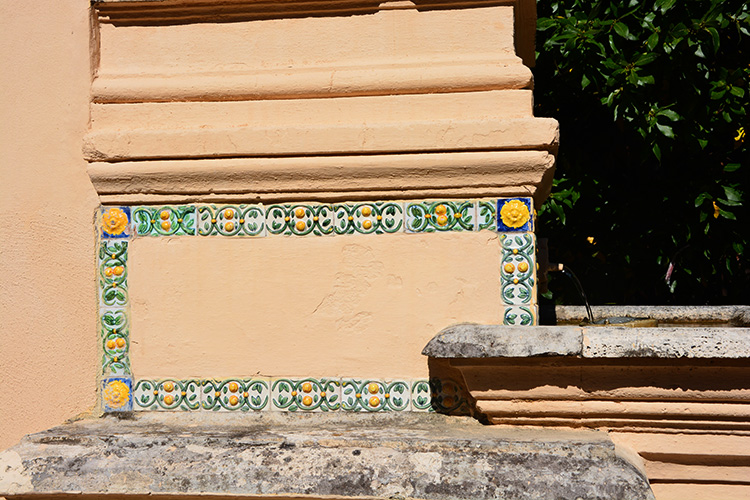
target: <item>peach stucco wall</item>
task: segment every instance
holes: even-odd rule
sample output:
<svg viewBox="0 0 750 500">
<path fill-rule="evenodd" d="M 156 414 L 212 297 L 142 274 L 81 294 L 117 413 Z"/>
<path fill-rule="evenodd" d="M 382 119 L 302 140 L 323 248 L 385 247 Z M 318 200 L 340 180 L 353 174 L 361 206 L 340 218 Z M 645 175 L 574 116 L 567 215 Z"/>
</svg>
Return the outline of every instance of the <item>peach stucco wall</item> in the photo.
<svg viewBox="0 0 750 500">
<path fill-rule="evenodd" d="M 3 61 L 0 76 L 0 239 L 0 450 L 12 445 L 27 433 L 43 430 L 94 407 L 97 358 L 96 345 L 91 340 L 96 328 L 93 215 L 98 199 L 87 175 L 80 145 L 87 126 L 90 81 L 88 0 L 39 0 L 32 2 L 0 0 L 0 52 Z"/>
<path fill-rule="evenodd" d="M 235 238 L 214 237 L 138 238 L 130 244 L 128 282 L 131 304 L 131 361 L 138 377 L 161 378 L 279 376 L 417 378 L 428 377 L 427 359 L 420 351 L 437 332 L 449 325 L 467 321 L 494 324 L 501 323 L 500 270 L 500 245 L 497 234 L 484 231 L 441 234 L 402 234 L 363 236 Z"/>
</svg>

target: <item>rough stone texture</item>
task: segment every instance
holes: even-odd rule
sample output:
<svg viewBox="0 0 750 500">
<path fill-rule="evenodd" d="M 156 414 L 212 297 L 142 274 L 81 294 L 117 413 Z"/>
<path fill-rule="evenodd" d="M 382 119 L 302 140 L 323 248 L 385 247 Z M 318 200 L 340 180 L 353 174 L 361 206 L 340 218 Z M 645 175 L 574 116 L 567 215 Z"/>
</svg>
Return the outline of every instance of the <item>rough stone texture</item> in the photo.
<svg viewBox="0 0 750 500">
<path fill-rule="evenodd" d="M 710 358 L 737 359 L 750 357 L 750 328 L 642 328 L 547 326 L 523 327 L 508 327 L 495 325 L 460 324 L 445 329 L 430 341 L 422 352 L 426 356 L 437 358 L 510 358 L 544 356 L 574 356 L 588 358 Z"/>
<path fill-rule="evenodd" d="M 694 325 L 726 324 L 732 326 L 750 326 L 750 306 L 592 306 L 593 314 L 595 319 L 623 316 L 638 318 L 648 317 L 658 320 L 660 323 Z M 584 306 L 555 306 L 554 315 L 558 323 L 578 323 L 586 318 L 586 311 Z"/>
<path fill-rule="evenodd" d="M 20 444 L 0 455 L 0 495 L 47 494 L 57 492 L 78 492 L 84 495 L 165 493 L 193 494 L 200 493 L 296 496 L 323 496 L 446 499 L 556 499 L 560 498 L 613 499 L 653 499 L 648 482 L 635 466 L 616 454 L 614 445 L 604 433 L 589 431 L 524 430 L 483 426 L 472 419 L 429 414 L 393 415 L 277 414 L 206 414 L 190 415 L 157 413 L 138 416 L 129 421 L 110 418 L 81 421 L 25 437 Z"/>
<path fill-rule="evenodd" d="M 578 355 L 581 351 L 581 329 L 577 327 L 507 327 L 494 325 L 460 324 L 445 329 L 432 339 L 423 350 L 422 354 L 435 358 L 480 358 L 503 357 L 564 356 Z"/>
<path fill-rule="evenodd" d="M 603 327 L 583 328 L 583 348 L 582 357 L 587 358 L 718 358 L 733 359 L 750 357 L 750 328 L 650 328 L 632 329 Z"/>
</svg>

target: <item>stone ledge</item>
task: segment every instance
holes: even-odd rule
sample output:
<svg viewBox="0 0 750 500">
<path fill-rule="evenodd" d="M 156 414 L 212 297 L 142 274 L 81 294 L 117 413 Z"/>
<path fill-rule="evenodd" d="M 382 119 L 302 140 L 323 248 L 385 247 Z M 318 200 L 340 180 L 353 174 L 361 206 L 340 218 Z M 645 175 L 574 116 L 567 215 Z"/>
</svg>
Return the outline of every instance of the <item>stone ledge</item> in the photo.
<svg viewBox="0 0 750 500">
<path fill-rule="evenodd" d="M 636 318 L 645 317 L 657 320 L 660 324 L 665 323 L 673 326 L 690 325 L 715 326 L 727 325 L 737 327 L 743 327 L 750 326 L 750 306 L 619 306 L 592 306 L 594 319 L 610 317 L 627 317 Z M 547 307 L 545 312 L 555 319 L 558 324 L 578 324 L 587 317 L 585 306 L 559 306 Z"/>
<path fill-rule="evenodd" d="M 654 498 L 647 481 L 635 466 L 615 453 L 615 446 L 604 433 L 593 431 L 526 430 L 483 426 L 472 419 L 431 414 L 399 415 L 264 414 L 260 415 L 213 414 L 203 415 L 149 414 L 122 421 L 112 417 L 75 422 L 25 437 L 19 445 L 0 454 L 0 495 L 13 496 L 76 492 L 81 495 L 126 494 L 212 494 L 297 497 L 400 498 L 406 497 L 431 499 L 604 498 L 641 499 Z"/>
<path fill-rule="evenodd" d="M 675 327 L 661 328 L 586 327 L 558 326 L 510 327 L 494 325 L 460 324 L 446 328 L 431 340 L 422 352 L 426 356 L 437 358 L 515 358 L 545 356 L 572 356 L 584 358 L 683 358 L 738 359 L 750 358 L 750 328 Z"/>
</svg>

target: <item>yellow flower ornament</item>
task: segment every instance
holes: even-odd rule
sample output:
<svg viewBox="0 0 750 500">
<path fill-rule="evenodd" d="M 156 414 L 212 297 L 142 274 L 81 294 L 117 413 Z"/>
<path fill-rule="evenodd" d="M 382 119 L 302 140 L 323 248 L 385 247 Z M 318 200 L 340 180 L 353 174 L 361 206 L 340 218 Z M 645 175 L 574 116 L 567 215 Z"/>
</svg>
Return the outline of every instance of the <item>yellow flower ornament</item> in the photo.
<svg viewBox="0 0 750 500">
<path fill-rule="evenodd" d="M 102 215 L 102 230 L 106 233 L 112 235 L 119 235 L 123 233 L 127 227 L 128 223 L 128 218 L 126 213 L 122 209 L 113 207 L 105 211 Z"/>
<path fill-rule="evenodd" d="M 129 402 L 130 396 L 130 390 L 127 384 L 118 380 L 111 380 L 105 387 L 103 391 L 103 396 L 104 400 L 109 407 L 113 409 L 118 409 L 124 407 Z"/>
<path fill-rule="evenodd" d="M 505 202 L 500 211 L 500 216 L 502 221 L 507 227 L 514 228 L 519 228 L 525 225 L 530 219 L 530 212 L 526 204 L 519 200 L 510 200 Z"/>
</svg>

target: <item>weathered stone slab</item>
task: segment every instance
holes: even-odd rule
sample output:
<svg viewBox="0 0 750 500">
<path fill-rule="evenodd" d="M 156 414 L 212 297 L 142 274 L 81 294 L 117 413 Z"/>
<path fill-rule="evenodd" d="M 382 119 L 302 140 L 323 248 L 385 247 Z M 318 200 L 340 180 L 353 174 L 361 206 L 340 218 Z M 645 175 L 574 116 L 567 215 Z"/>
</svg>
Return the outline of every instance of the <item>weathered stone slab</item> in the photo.
<svg viewBox="0 0 750 500">
<path fill-rule="evenodd" d="M 750 329 L 746 328 L 646 328 L 634 329 L 603 327 L 583 328 L 582 357 L 591 358 L 710 358 L 737 359 L 750 357 Z"/>
<path fill-rule="evenodd" d="M 112 417 L 77 422 L 25 437 L 19 445 L 0 454 L 0 495 L 8 496 L 73 492 L 85 495 L 162 493 L 167 494 L 205 494 L 366 498 L 415 498 L 449 500 L 586 498 L 591 499 L 653 499 L 648 482 L 637 468 L 615 453 L 614 445 L 604 433 L 593 431 L 570 431 L 518 429 L 483 426 L 473 419 L 430 414 L 393 415 L 279 414 L 156 414 L 140 415 L 128 421 Z"/>
<path fill-rule="evenodd" d="M 734 326 L 750 326 L 750 306 L 591 306 L 595 320 L 610 317 L 652 318 L 661 323 L 689 326 L 692 324 L 698 326 L 720 326 L 724 324 Z M 579 323 L 587 317 L 585 306 L 555 306 L 553 316 L 560 323 Z"/>
<path fill-rule="evenodd" d="M 566 356 L 580 355 L 581 350 L 581 329 L 577 327 L 513 327 L 492 325 L 460 324 L 443 330 L 429 342 L 422 352 L 426 356 L 437 358 L 481 358 L 504 357 Z"/>
<path fill-rule="evenodd" d="M 512 327 L 493 325 L 459 324 L 445 329 L 432 339 L 423 350 L 424 355 L 436 358 L 508 358 L 550 356 L 571 356 L 589 358 L 680 358 L 735 359 L 750 358 L 750 328 L 678 327 L 654 328 L 544 326 Z"/>
</svg>

